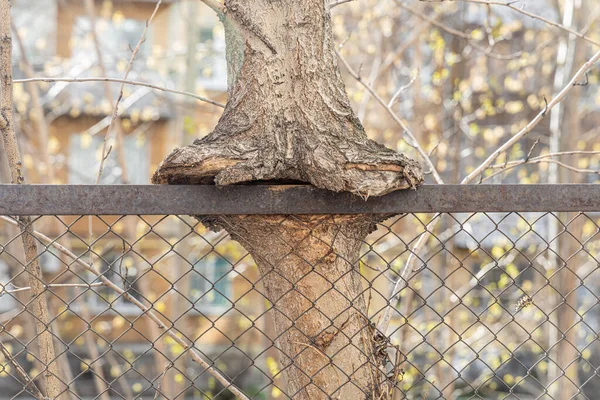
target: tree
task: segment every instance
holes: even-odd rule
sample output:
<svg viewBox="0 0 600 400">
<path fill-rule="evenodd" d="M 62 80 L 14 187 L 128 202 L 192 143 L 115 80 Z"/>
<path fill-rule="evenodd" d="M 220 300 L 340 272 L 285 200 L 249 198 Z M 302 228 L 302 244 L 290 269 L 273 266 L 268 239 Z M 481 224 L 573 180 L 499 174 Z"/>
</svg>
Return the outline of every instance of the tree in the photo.
<svg viewBox="0 0 600 400">
<path fill-rule="evenodd" d="M 363 197 L 378 196 L 400 189 L 414 188 L 424 181 L 418 163 L 369 139 L 350 106 L 338 67 L 332 38 L 329 0 L 227 1 L 225 5 L 205 0 L 219 15 L 226 29 L 229 100 L 219 123 L 211 134 L 171 153 L 159 167 L 153 178 L 154 183 L 231 185 L 256 181 L 279 183 L 305 183 L 337 192 L 346 191 Z M 389 389 L 385 367 L 385 352 L 380 351 L 382 338 L 368 321 L 360 275 L 356 270 L 360 245 L 377 221 L 370 215 L 307 215 L 300 218 L 245 216 L 198 217 L 212 228 L 224 228 L 250 252 L 260 268 L 267 298 L 271 304 L 287 385 L 287 395 L 297 399 L 338 398 L 342 399 L 385 398 Z"/>
<path fill-rule="evenodd" d="M 22 217 L 18 219 L 23 252 L 24 256 L 23 270 L 26 274 L 31 288 L 31 301 L 28 305 L 31 315 L 35 316 L 34 321 L 37 338 L 40 359 L 45 367 L 44 376 L 44 381 L 47 396 L 54 399 L 59 398 L 64 390 L 64 386 L 60 381 L 52 333 L 48 328 L 50 320 L 45 286 L 42 273 L 37 255 L 37 242 L 33 235 L 33 221 L 31 217 Z M 10 14 L 11 0 L 5 0 L 0 3 L 0 19 L 4 22 L 0 24 L 0 85 L 0 134 L 8 163 L 12 184 L 24 184 L 21 157 L 16 138 L 12 113 L 13 102 L 12 83 L 12 49 L 11 18 Z M 31 390 L 36 384 L 28 383 L 28 388 L 41 397 L 39 390 Z M 6 351 L 4 357 L 10 354 Z"/>
</svg>

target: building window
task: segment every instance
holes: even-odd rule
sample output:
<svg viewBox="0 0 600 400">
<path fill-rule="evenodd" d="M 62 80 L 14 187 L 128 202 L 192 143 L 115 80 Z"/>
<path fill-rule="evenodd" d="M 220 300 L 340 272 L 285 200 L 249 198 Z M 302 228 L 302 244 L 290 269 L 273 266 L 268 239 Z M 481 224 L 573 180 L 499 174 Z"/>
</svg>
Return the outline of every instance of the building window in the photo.
<svg viewBox="0 0 600 400">
<path fill-rule="evenodd" d="M 71 135 L 69 150 L 69 184 L 94 184 L 99 169 L 102 152 L 104 137 L 100 135 L 93 136 L 85 133 Z M 125 135 L 124 142 L 128 180 L 132 184 L 144 184 L 149 183 L 149 147 L 145 136 Z M 123 184 L 122 171 L 118 163 L 117 150 L 113 149 L 104 163 L 104 169 L 100 184 Z"/>
<path fill-rule="evenodd" d="M 231 275 L 232 265 L 225 259 L 218 256 L 208 256 L 197 262 L 190 274 L 190 299 L 194 302 L 195 308 L 202 310 L 208 308 L 228 308 L 231 304 L 230 300 L 232 291 L 231 282 Z"/>
</svg>

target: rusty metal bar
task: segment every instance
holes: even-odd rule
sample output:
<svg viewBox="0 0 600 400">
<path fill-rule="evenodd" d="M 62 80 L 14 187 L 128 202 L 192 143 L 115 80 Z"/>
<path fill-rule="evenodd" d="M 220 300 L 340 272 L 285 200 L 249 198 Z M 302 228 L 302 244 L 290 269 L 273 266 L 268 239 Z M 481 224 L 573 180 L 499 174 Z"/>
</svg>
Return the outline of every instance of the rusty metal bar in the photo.
<svg viewBox="0 0 600 400">
<path fill-rule="evenodd" d="M 245 214 L 353 214 L 357 213 L 386 214 L 425 212 L 473 212 L 556 211 L 600 211 L 600 185 L 426 185 L 416 190 L 398 191 L 382 197 L 365 200 L 352 194 L 331 192 L 304 185 L 272 186 L 261 185 L 221 187 L 211 186 L 125 185 L 0 185 L 0 214 L 11 215 L 160 215 L 168 214 L 191 215 Z"/>
</svg>

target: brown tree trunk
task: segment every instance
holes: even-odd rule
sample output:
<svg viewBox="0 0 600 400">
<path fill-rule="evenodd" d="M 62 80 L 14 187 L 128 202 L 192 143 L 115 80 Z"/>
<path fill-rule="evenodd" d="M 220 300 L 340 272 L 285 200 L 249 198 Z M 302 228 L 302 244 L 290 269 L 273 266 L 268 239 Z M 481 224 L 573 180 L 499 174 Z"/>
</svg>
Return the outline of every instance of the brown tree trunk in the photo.
<svg viewBox="0 0 600 400">
<path fill-rule="evenodd" d="M 259 180 L 281 180 L 305 182 L 334 191 L 348 191 L 364 196 L 375 196 L 420 184 L 423 178 L 418 163 L 367 138 L 363 128 L 350 106 L 339 70 L 332 40 L 328 0 L 282 0 L 275 2 L 268 0 L 227 0 L 223 18 L 226 29 L 229 89 L 228 103 L 219 123 L 211 134 L 171 153 L 160 166 L 154 177 L 156 183 L 215 183 L 223 185 Z"/>
<path fill-rule="evenodd" d="M 251 253 L 259 268 L 264 291 L 260 290 L 271 304 L 270 312 L 275 325 L 277 349 L 281 352 L 281 367 L 287 382 L 286 395 L 296 399 L 357 399 L 386 398 L 388 388 L 385 370 L 385 353 L 378 351 L 386 344 L 369 323 L 361 278 L 357 265 L 362 241 L 374 225 L 369 216 L 226 216 L 219 219 L 220 224 Z"/>
<path fill-rule="evenodd" d="M 351 109 L 337 64 L 330 24 L 329 0 L 226 0 L 220 15 L 226 28 L 229 92 L 227 107 L 215 130 L 209 135 L 171 153 L 159 167 L 153 178 L 154 183 L 228 185 L 253 181 L 300 182 L 335 191 L 348 191 L 364 197 L 382 195 L 398 189 L 412 188 L 422 183 L 423 177 L 418 163 L 368 139 L 360 122 Z M 368 322 L 361 280 L 357 265 L 360 245 L 375 223 L 370 216 L 225 216 L 218 218 L 197 217 L 211 227 L 224 228 L 252 254 L 260 269 L 266 297 L 270 301 L 277 335 L 275 345 L 281 353 L 282 369 L 287 383 L 286 394 L 295 399 L 386 399 L 389 388 L 385 366 L 385 343 Z"/>
</svg>

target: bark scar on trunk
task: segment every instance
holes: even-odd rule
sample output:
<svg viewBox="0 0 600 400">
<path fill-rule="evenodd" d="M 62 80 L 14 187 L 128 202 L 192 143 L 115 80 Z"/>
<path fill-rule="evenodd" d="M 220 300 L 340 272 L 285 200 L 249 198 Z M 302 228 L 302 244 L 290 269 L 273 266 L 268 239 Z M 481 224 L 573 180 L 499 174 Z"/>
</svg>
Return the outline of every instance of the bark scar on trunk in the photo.
<svg viewBox="0 0 600 400">
<path fill-rule="evenodd" d="M 269 136 L 266 128 L 255 127 L 258 132 L 234 135 L 220 132 L 218 126 L 212 134 L 190 145 L 173 151 L 161 164 L 153 177 L 153 183 L 184 184 L 210 184 L 225 185 L 245 183 L 253 181 L 295 181 L 309 183 L 317 187 L 337 192 L 346 191 L 365 197 L 382 195 L 398 189 L 415 188 L 423 182 L 423 175 L 418 163 L 404 156 L 367 139 L 363 131 L 357 129 L 350 137 L 330 136 L 325 132 L 303 131 L 300 136 L 288 131 L 282 139 L 278 127 L 272 127 Z M 219 125 L 228 125 L 225 121 Z M 333 124 L 338 122 L 328 121 Z"/>
<path fill-rule="evenodd" d="M 232 76 L 227 105 L 219 122 L 213 132 L 188 146 L 174 150 L 159 166 L 153 177 L 153 183 L 172 184 L 209 184 L 226 185 L 260 181 L 298 181 L 337 192 L 346 191 L 365 197 L 383 195 L 396 190 L 416 187 L 423 183 L 423 174 L 419 163 L 369 139 L 350 105 L 338 67 L 331 35 L 330 17 L 322 0 L 280 1 L 257 0 L 251 4 L 241 0 L 229 0 L 224 3 L 230 14 L 224 17 L 228 40 L 228 70 Z M 228 24 L 227 18 L 236 18 Z"/>
</svg>

